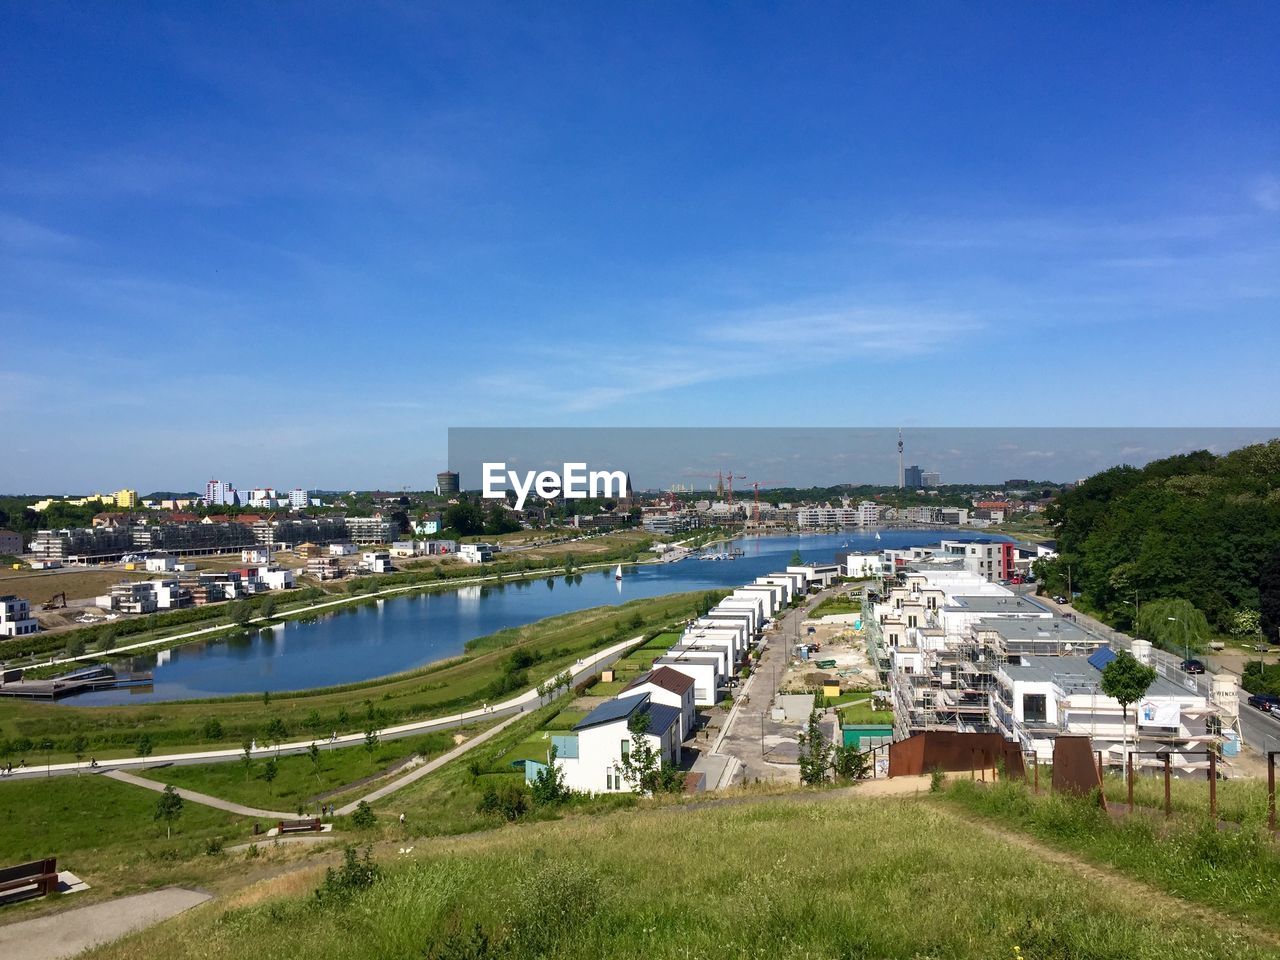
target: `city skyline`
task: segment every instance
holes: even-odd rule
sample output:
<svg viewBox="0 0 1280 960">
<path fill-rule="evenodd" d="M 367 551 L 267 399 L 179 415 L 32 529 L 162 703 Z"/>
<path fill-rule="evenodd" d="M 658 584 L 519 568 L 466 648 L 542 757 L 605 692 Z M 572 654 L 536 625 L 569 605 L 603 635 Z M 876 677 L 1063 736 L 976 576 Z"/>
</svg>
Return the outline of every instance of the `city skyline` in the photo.
<svg viewBox="0 0 1280 960">
<path fill-rule="evenodd" d="M 7 53 L 0 71 L 0 280 L 6 349 L 0 359 L 0 423 L 17 427 L 0 462 L 2 490 L 78 490 L 150 477 L 163 488 L 206 475 L 300 477 L 322 488 L 416 485 L 445 462 L 447 429 L 460 426 L 859 425 L 889 421 L 910 427 L 1264 425 L 1271 417 L 1275 319 L 1280 309 L 1280 13 L 1269 7 L 1138 4 L 1100 11 L 1075 6 L 883 8 L 650 5 L 640 10 L 384 4 L 354 25 L 344 8 L 317 4 L 187 11 L 169 18 L 140 7 L 7 5 L 0 13 Z"/>
</svg>

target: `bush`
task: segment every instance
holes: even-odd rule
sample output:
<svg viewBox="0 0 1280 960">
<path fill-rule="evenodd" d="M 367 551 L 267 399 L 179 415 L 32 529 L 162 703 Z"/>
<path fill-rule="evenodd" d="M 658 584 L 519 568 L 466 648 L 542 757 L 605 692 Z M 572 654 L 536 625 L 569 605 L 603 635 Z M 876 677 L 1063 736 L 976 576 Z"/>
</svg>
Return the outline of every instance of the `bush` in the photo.
<svg viewBox="0 0 1280 960">
<path fill-rule="evenodd" d="M 477 807 L 477 812 L 491 816 L 500 816 L 508 822 L 514 822 L 520 819 L 529 809 L 528 795 L 522 784 L 506 783 L 496 790 L 492 785 L 486 788 Z"/>
<path fill-rule="evenodd" d="M 361 800 L 358 804 L 356 809 L 351 816 L 351 821 L 352 825 L 358 828 L 365 829 L 371 828 L 375 825 L 377 817 L 372 808 L 367 801 Z"/>
<path fill-rule="evenodd" d="M 216 856 L 222 854 L 224 849 L 224 843 L 223 838 L 219 836 L 215 836 L 208 839 L 205 846 L 205 854 L 208 856 Z"/>
<path fill-rule="evenodd" d="M 344 850 L 344 860 L 339 868 L 328 867 L 322 885 L 315 892 L 317 900 L 323 903 L 340 903 L 348 900 L 356 894 L 374 885 L 381 878 L 381 869 L 371 860 L 371 848 L 366 848 L 362 857 L 358 857 L 354 846 L 349 845 Z"/>
</svg>

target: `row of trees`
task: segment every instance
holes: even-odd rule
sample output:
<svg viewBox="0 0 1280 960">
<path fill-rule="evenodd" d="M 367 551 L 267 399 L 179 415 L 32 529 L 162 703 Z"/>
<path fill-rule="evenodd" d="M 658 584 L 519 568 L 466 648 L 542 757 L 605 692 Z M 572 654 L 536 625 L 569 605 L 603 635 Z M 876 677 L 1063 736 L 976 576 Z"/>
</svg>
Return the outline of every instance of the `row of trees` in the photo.
<svg viewBox="0 0 1280 960">
<path fill-rule="evenodd" d="M 1119 466 L 1095 475 L 1061 496 L 1046 512 L 1057 533 L 1058 557 L 1037 564 L 1037 571 L 1050 592 L 1079 591 L 1087 604 L 1124 629 L 1151 630 L 1151 638 L 1175 648 L 1213 631 L 1245 636 L 1258 629 L 1272 642 L 1280 643 L 1280 439 L 1217 456 L 1205 450 L 1155 461 L 1142 468 Z M 1189 603 L 1179 613 L 1162 610 L 1153 603 L 1175 599 Z"/>
</svg>

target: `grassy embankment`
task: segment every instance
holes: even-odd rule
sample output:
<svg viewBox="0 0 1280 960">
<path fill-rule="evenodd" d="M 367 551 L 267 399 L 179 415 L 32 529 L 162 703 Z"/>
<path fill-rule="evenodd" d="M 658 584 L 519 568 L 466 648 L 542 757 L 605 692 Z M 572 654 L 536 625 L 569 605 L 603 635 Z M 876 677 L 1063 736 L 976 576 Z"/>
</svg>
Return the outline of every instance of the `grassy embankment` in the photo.
<svg viewBox="0 0 1280 960">
<path fill-rule="evenodd" d="M 247 839 L 252 829 L 250 822 L 233 814 L 188 802 L 168 839 L 164 824 L 153 819 L 159 794 L 94 774 L 79 777 L 25 780 L 0 783 L 0 864 L 13 864 L 56 855 L 60 869 L 70 870 L 91 885 L 90 894 L 77 894 L 63 905 L 70 906 L 173 884 L 207 886 L 217 881 L 226 868 L 223 858 L 208 856 L 209 842 L 240 837 Z M 58 896 L 5 909 L 6 919 L 19 910 L 24 915 L 51 910 L 60 906 Z"/>
<path fill-rule="evenodd" d="M 1204 813 L 1176 815 L 1171 821 L 1143 814 L 1114 818 L 1087 800 L 1060 794 L 1035 794 L 1022 782 L 1006 781 L 989 787 L 961 779 L 949 785 L 944 797 L 953 804 L 1043 840 L 1056 847 L 1080 855 L 1193 902 L 1225 911 L 1280 932 L 1280 913 L 1276 908 L 1276 895 L 1280 888 L 1280 853 L 1259 820 L 1249 818 L 1238 828 L 1218 828 Z M 1250 792 L 1242 790 L 1230 803 L 1251 810 Z M 1183 805 L 1191 802 L 1190 790 L 1181 789 Z"/>
<path fill-rule="evenodd" d="M 51 739 L 53 760 L 70 760 L 74 737 L 85 737 L 85 754 L 103 758 L 135 755 L 139 738 L 146 735 L 156 753 L 234 747 L 253 737 L 264 743 L 272 721 L 283 723 L 286 738 L 324 737 L 333 731 L 354 732 L 450 714 L 530 688 L 594 650 L 642 633 L 656 632 L 693 615 L 706 598 L 701 591 L 579 611 L 472 640 L 464 656 L 366 683 L 271 695 L 267 701 L 260 695 L 194 701 L 79 708 L 15 701 L 0 702 L 0 752 L 7 750 L 14 761 L 25 755 L 29 763 L 45 762 L 41 741 Z"/>
<path fill-rule="evenodd" d="M 1270 946 L 1180 915 L 1170 904 L 1043 859 L 988 834 L 943 806 L 889 799 L 841 800 L 816 796 L 674 810 L 635 809 L 610 816 L 506 829 L 438 844 L 422 842 L 411 856 L 383 863 L 382 877 L 366 888 L 338 892 L 323 902 L 311 893 L 321 880 L 318 868 L 268 880 L 225 902 L 216 902 L 91 955 L 96 960 L 155 957 L 236 960 L 534 957 L 567 958 L 820 957 L 1008 959 L 1012 957 L 1238 960 L 1272 955 Z"/>
<path fill-rule="evenodd" d="M 259 757 L 250 762 L 220 763 L 154 767 L 136 773 L 141 776 L 166 784 L 171 784 L 260 809 L 287 811 L 302 809 L 314 813 L 320 802 L 341 806 L 352 795 L 367 793 L 374 785 L 365 781 L 381 780 L 398 771 L 404 761 L 414 756 L 429 760 L 446 752 L 454 746 L 456 736 L 471 738 L 484 727 L 478 725 L 396 740 L 377 741 L 371 750 L 363 746 L 332 749 L 320 742 L 315 762 L 307 755 L 292 755 L 275 758 L 275 779 L 268 780 L 268 759 Z"/>
</svg>

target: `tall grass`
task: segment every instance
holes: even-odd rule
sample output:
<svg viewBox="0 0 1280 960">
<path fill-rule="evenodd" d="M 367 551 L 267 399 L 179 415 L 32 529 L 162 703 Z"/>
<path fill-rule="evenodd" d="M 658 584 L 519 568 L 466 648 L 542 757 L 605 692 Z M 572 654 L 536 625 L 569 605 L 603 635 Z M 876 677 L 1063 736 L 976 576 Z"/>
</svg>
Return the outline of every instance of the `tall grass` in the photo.
<svg viewBox="0 0 1280 960">
<path fill-rule="evenodd" d="M 1112 866 L 1136 878 L 1193 901 L 1246 916 L 1274 929 L 1280 929 L 1280 852 L 1263 827 L 1255 822 L 1221 830 L 1206 817 L 1179 816 L 1170 821 L 1142 814 L 1114 818 L 1088 800 L 1060 794 L 1034 796 L 1021 782 L 1007 781 L 988 787 L 959 779 L 948 788 L 946 798 L 960 806 L 1035 835 L 1055 845 Z"/>
<path fill-rule="evenodd" d="M 381 880 L 341 902 L 324 904 L 303 892 L 229 909 L 217 903 L 96 953 L 95 958 L 201 958 L 205 960 L 367 960 L 389 958 L 676 958 L 965 958 L 1058 957 L 1139 960 L 1263 957 L 1268 953 L 1238 936 L 1167 916 L 1139 898 L 1126 899 L 995 840 L 935 805 L 885 800 L 834 802 L 772 800 L 743 806 L 632 812 L 589 820 L 519 827 L 439 845 L 387 862 Z"/>
</svg>

